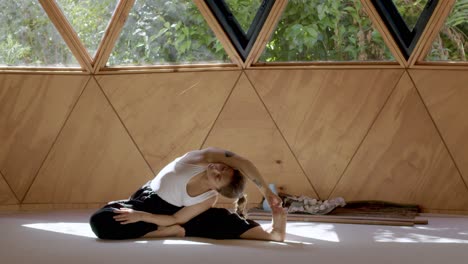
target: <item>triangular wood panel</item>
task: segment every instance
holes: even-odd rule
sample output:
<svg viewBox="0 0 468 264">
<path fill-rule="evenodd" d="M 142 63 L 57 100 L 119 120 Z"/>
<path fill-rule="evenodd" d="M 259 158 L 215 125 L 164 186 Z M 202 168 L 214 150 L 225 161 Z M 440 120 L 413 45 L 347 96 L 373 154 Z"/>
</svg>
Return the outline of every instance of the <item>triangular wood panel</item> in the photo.
<svg viewBox="0 0 468 264">
<path fill-rule="evenodd" d="M 466 183 L 468 183 L 468 84 L 468 71 L 425 70 L 411 70 L 410 73 L 418 90 L 419 90 L 424 101 L 431 115 L 450 151 Z"/>
<path fill-rule="evenodd" d="M 322 199 L 327 198 L 376 117 L 404 70 L 393 70 L 258 70 L 248 71 L 248 75 L 295 155 Z"/>
<path fill-rule="evenodd" d="M 341 196 L 348 200 L 383 200 L 392 202 L 417 204 L 426 209 L 439 209 L 466 210 L 468 206 L 468 193 L 455 166 L 419 96 L 408 74 L 405 73 L 375 123 L 344 175 L 331 196 Z"/>
<path fill-rule="evenodd" d="M 239 77 L 240 71 L 213 72 L 168 73 L 137 75 L 118 75 L 98 76 L 98 80 L 126 127 L 155 173 L 156 173 L 175 158 L 191 150 L 199 149 L 203 143 L 221 109 Z"/>
<path fill-rule="evenodd" d="M 44 75 L 20 75 L 9 74 L 0 76 L 0 169 L 4 174 L 5 179 L 9 184 L 19 199 L 23 199 L 34 178 L 76 101 L 90 77 L 86 76 Z"/>
<path fill-rule="evenodd" d="M 281 135 L 246 76 L 243 73 L 240 79 L 214 126 L 203 147 L 215 146 L 230 150 L 252 161 L 266 181 L 268 183 L 274 183 L 277 187 L 282 187 L 284 192 L 299 195 L 307 195 L 313 197 L 318 197 Z M 261 202 L 262 197 L 256 186 L 249 180 L 246 190 L 249 203 L 257 203 Z"/>
<path fill-rule="evenodd" d="M 18 201 L 8 185 L 0 171 L 0 205 L 11 204 L 18 204 Z"/>
<path fill-rule="evenodd" d="M 44 164 L 25 199 L 25 203 L 84 203 L 105 202 L 115 199 L 124 199 L 131 195 L 135 190 L 153 177 L 152 172 L 127 133 L 125 129 L 105 97 L 95 80 L 91 79 Z"/>
</svg>

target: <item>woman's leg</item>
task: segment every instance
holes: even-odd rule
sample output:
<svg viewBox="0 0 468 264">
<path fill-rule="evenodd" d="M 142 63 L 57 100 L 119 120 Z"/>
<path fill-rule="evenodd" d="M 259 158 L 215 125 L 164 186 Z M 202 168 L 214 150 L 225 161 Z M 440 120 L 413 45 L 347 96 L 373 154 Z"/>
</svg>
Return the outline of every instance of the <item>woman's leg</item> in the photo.
<svg viewBox="0 0 468 264">
<path fill-rule="evenodd" d="M 192 219 L 182 226 L 186 229 L 186 236 L 204 237 L 218 239 L 250 239 L 276 241 L 284 241 L 286 226 L 286 212 L 281 209 L 273 214 L 273 220 L 271 230 L 265 230 L 257 223 L 249 219 L 244 219 L 224 208 L 211 208 Z"/>
<path fill-rule="evenodd" d="M 171 225 L 173 226 L 168 226 L 166 227 L 162 226 L 158 226 L 158 230 L 150 232 L 144 235 L 143 237 L 148 238 L 152 238 L 171 237 L 184 237 L 185 235 L 185 230 L 182 226 L 178 225 Z"/>
<path fill-rule="evenodd" d="M 113 217 L 117 214 L 112 211 L 116 208 L 111 207 L 114 206 L 119 207 L 117 205 L 109 205 L 99 210 L 91 216 L 90 221 L 91 228 L 98 238 L 105 239 L 131 239 L 141 237 L 149 232 L 157 230 L 158 226 L 154 224 L 150 223 L 142 222 L 138 222 L 124 225 L 117 221 Z"/>
<path fill-rule="evenodd" d="M 272 223 L 271 227 L 265 230 L 260 226 L 255 227 L 248 230 L 239 236 L 241 237 L 239 238 L 246 239 L 258 240 L 277 241 L 281 242 L 284 241 L 286 232 L 287 214 L 284 209 L 278 209 L 273 212 L 273 216 Z"/>
</svg>

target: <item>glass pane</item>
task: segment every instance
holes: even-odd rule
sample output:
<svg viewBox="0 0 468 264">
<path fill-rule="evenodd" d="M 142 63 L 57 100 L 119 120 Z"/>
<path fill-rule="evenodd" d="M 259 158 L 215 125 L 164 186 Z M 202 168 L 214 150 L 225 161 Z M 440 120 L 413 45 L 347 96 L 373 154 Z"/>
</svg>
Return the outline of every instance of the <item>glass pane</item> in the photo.
<svg viewBox="0 0 468 264">
<path fill-rule="evenodd" d="M 118 3 L 118 0 L 101 0 L 97 1 L 93 0 L 56 0 L 72 26 L 73 26 L 79 37 L 87 48 L 90 54 L 94 56 L 107 27 L 107 26 Z"/>
<path fill-rule="evenodd" d="M 158 0 L 148 0 L 146 1 L 136 1 L 135 5 L 130 13 L 125 25 L 108 62 L 107 66 L 122 65 L 186 64 L 207 63 L 231 63 L 221 44 L 217 39 L 192 1 L 178 0 L 174 1 Z"/>
<path fill-rule="evenodd" d="M 241 26 L 245 33 L 247 33 L 250 27 L 263 0 L 226 0 L 225 2 L 227 3 L 231 11 Z"/>
<path fill-rule="evenodd" d="M 454 8 L 442 27 L 440 32 L 435 39 L 432 45 L 432 48 L 426 58 L 427 61 L 468 61 L 467 53 L 468 55 L 468 0 L 458 0 L 455 4 Z"/>
<path fill-rule="evenodd" d="M 403 19 L 410 30 L 413 30 L 414 27 L 428 1 L 429 0 L 392 0 L 394 3 Z"/>
<path fill-rule="evenodd" d="M 377 30 L 373 28 L 371 21 L 363 9 L 359 0 L 341 0 L 337 1 L 311 0 L 307 1 L 299 0 L 290 0 L 283 15 L 266 48 L 260 59 L 261 62 L 310 61 L 394 61 L 393 56 Z"/>
<path fill-rule="evenodd" d="M 80 67 L 80 66 L 52 23 L 38 2 L 29 0 L 18 0 L 14 1 L 0 1 L 0 65 L 5 66 L 45 66 L 60 67 L 69 66 Z"/>
</svg>

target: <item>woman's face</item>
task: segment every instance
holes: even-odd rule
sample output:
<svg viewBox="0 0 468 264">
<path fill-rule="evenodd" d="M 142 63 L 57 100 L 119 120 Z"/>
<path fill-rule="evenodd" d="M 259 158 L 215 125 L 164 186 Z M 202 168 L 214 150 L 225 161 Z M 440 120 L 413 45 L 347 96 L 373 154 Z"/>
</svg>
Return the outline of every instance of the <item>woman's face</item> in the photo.
<svg viewBox="0 0 468 264">
<path fill-rule="evenodd" d="M 217 190 L 230 184 L 234 171 L 232 168 L 222 163 L 210 163 L 207 168 L 207 173 L 208 179 L 212 187 L 213 188 Z"/>
</svg>

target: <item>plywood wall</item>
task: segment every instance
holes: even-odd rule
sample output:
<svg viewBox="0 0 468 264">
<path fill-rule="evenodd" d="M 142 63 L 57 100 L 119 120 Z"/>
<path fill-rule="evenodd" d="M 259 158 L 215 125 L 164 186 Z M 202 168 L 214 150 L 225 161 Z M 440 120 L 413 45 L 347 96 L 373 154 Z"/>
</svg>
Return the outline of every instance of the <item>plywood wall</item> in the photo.
<svg viewBox="0 0 468 264">
<path fill-rule="evenodd" d="M 152 178 L 168 162 L 190 150 L 213 146 L 229 149 L 251 159 L 268 182 L 274 183 L 288 193 L 325 199 L 341 196 L 348 200 L 380 200 L 421 205 L 425 211 L 468 214 L 468 103 L 468 70 L 373 69 L 251 69 L 245 70 L 169 73 L 86 75 L 64 75 L 0 74 L 0 208 L 78 208 L 97 207 L 111 200 L 127 198 L 135 189 Z M 254 185 L 249 184 L 246 190 L 252 204 L 258 204 L 262 197 Z"/>
</svg>

